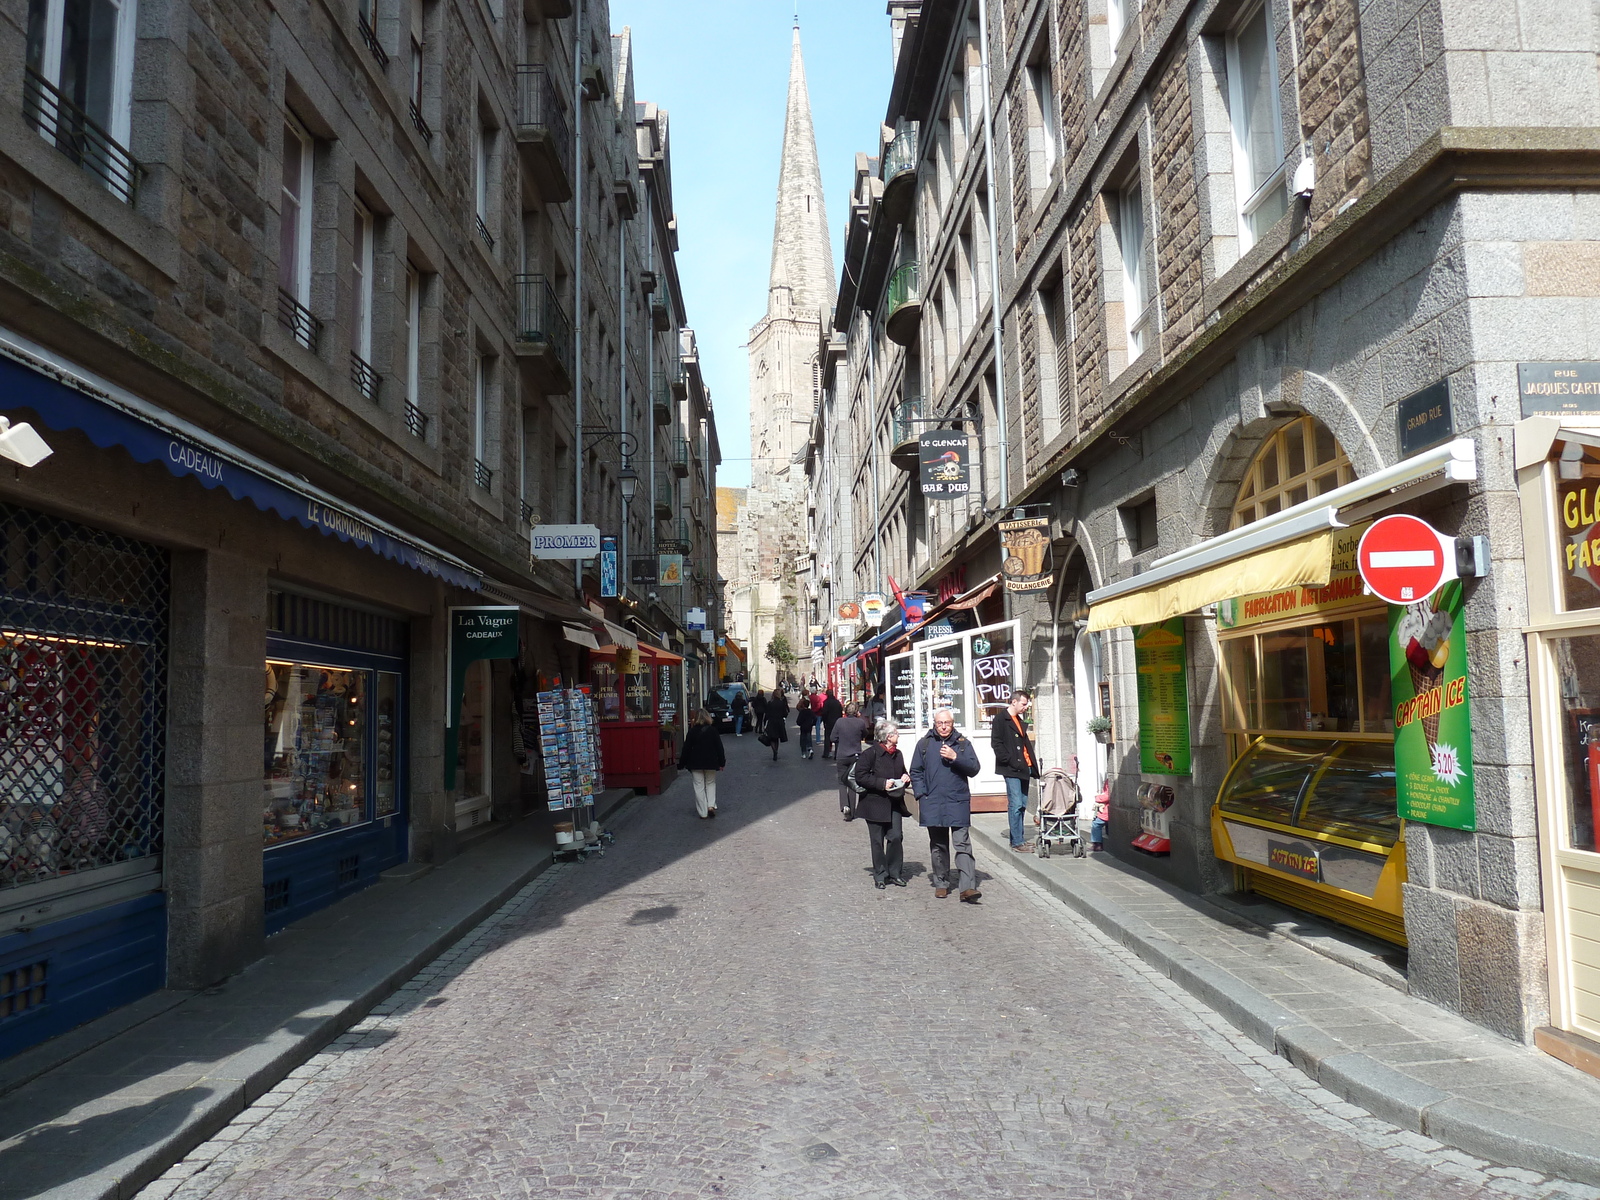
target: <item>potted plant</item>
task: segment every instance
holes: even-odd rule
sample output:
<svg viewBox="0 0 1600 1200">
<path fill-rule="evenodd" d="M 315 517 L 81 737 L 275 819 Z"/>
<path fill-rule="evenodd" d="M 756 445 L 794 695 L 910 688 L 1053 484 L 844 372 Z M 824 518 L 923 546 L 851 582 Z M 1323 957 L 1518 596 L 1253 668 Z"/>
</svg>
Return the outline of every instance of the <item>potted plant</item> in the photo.
<svg viewBox="0 0 1600 1200">
<path fill-rule="evenodd" d="M 1110 718 L 1103 716 L 1096 716 L 1089 719 L 1084 727 L 1102 744 L 1110 744 L 1112 739 L 1112 724 Z"/>
</svg>

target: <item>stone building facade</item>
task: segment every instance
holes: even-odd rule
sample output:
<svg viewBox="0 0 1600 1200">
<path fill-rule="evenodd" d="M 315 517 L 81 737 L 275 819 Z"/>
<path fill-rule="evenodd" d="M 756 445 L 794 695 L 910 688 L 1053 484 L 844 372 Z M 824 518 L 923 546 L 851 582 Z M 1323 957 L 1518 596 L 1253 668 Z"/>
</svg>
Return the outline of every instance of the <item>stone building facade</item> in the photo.
<svg viewBox="0 0 1600 1200">
<path fill-rule="evenodd" d="M 1005 616 L 1020 628 L 1019 675 L 1036 690 L 1035 727 L 1047 763 L 1078 759 L 1080 788 L 1110 795 L 1109 851 L 1192 892 L 1248 890 L 1405 946 L 1409 988 L 1506 1036 L 1547 1046 L 1600 1037 L 1583 895 L 1599 876 L 1588 793 L 1572 766 L 1586 698 L 1569 671 L 1586 653 L 1585 599 L 1566 592 L 1541 478 L 1575 479 L 1589 404 L 1544 418 L 1536 382 L 1563 366 L 1585 379 L 1600 351 L 1588 326 L 1597 228 L 1593 148 L 1600 116 L 1593 16 L 1515 3 L 1491 15 L 1464 0 L 1365 5 L 1349 0 L 995 0 L 896 6 L 897 64 L 877 163 L 858 170 L 824 409 L 812 440 L 853 447 L 853 473 L 812 471 L 814 504 L 853 514 L 850 539 L 813 542 L 823 570 L 863 588 L 878 568 L 943 599 L 937 582 L 963 567 L 965 585 L 1006 577 L 1001 522 L 1044 518 L 1053 564 L 1047 589 L 1007 591 Z M 1372 519 L 1397 513 L 1419 516 L 1450 537 L 1487 539 L 1487 556 L 1460 585 L 1470 681 L 1474 815 L 1455 826 L 1381 812 L 1362 839 L 1311 831 L 1315 782 L 1277 819 L 1240 817 L 1241 782 L 1254 762 L 1291 744 L 1324 765 L 1343 753 L 1374 761 L 1373 814 L 1396 786 L 1391 697 L 1384 606 L 1348 587 L 1344 607 L 1323 602 L 1352 571 L 1355 539 Z M 1171 581 L 1184 647 L 1187 771 L 1151 770 L 1141 723 L 1139 651 L 1123 613 L 1159 611 L 1155 581 Z M 1254 578 L 1292 538 L 1282 511 L 1333 530 L 1334 558 L 1287 588 L 1300 614 L 1250 626 L 1216 578 Z M 982 466 L 969 500 L 923 500 L 912 472 L 918 430 L 966 429 Z M 1308 846 L 1313 875 L 1294 881 L 1249 849 L 1249 821 Z M 1360 687 L 1335 699 L 1327 664 L 1363 655 Z M 1371 858 L 1367 884 L 1333 886 L 1345 852 Z M 1418 435 L 1418 412 L 1449 417 L 1442 437 Z M 830 654 L 844 660 L 862 647 L 835 639 Z M 1259 553 L 1234 548 L 1255 524 Z"/>
<path fill-rule="evenodd" d="M 718 448 L 676 277 L 666 113 L 634 100 L 629 35 L 612 36 L 605 3 L 564 0 L 455 6 L 423 0 L 197 5 L 178 0 L 94 7 L 56 0 L 15 0 L 0 45 L 0 367 L 9 379 L 0 415 L 39 431 L 55 452 L 37 465 L 0 471 L 0 710 L 8 749 L 0 762 L 0 1056 L 43 1039 L 157 987 L 206 987 L 252 960 L 269 932 L 404 865 L 444 861 L 468 838 L 545 808 L 537 752 L 522 744 L 535 690 L 586 683 L 589 653 L 648 637 L 682 651 L 684 603 L 713 596 L 717 571 L 709 512 Z M 604 597 L 597 565 L 530 558 L 531 529 L 587 522 L 640 548 L 682 539 L 694 583 L 662 602 Z M 491 606 L 521 621 L 513 657 L 468 667 L 454 734 L 445 725 L 452 606 Z M 671 487 L 623 504 L 624 470 Z"/>
</svg>

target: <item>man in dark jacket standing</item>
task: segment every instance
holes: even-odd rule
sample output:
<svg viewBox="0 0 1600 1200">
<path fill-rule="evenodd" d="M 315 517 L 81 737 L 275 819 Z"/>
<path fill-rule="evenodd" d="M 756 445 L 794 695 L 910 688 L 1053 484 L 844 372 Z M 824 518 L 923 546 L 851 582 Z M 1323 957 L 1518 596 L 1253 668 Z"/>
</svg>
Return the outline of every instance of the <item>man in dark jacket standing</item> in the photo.
<svg viewBox="0 0 1600 1200">
<path fill-rule="evenodd" d="M 936 898 L 946 898 L 950 889 L 950 857 L 953 844 L 960 900 L 971 903 L 979 900 L 970 832 L 971 814 L 970 780 L 981 768 L 972 742 L 955 731 L 952 710 L 943 707 L 935 712 L 933 728 L 919 741 L 913 753 L 909 771 L 912 790 L 919 803 L 919 823 L 929 831 L 931 872 Z"/>
<path fill-rule="evenodd" d="M 832 756 L 832 739 L 834 726 L 844 713 L 844 709 L 834 692 L 830 688 L 824 696 L 820 710 L 820 716 L 823 724 L 824 758 Z"/>
<path fill-rule="evenodd" d="M 855 763 L 865 744 L 871 740 L 872 732 L 868 724 L 860 715 L 860 706 L 852 701 L 844 716 L 830 726 L 824 752 L 836 754 L 841 813 L 846 821 L 855 819 L 856 802 L 854 793 L 847 782 L 850 769 Z"/>
<path fill-rule="evenodd" d="M 1031 705 L 1031 695 L 1026 689 L 1014 689 L 1008 707 L 993 718 L 990 737 L 998 774 L 1004 778 L 1007 791 L 1010 848 L 1014 851 L 1028 853 L 1034 850 L 1033 844 L 1025 841 L 1024 822 L 1030 781 L 1040 776 L 1037 752 L 1021 718 Z"/>
</svg>

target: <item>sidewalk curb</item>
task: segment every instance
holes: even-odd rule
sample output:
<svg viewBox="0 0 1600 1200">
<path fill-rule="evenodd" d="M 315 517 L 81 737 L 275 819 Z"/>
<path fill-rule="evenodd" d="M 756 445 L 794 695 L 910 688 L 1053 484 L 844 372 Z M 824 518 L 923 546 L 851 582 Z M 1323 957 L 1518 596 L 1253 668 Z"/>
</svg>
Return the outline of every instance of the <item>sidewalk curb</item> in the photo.
<svg viewBox="0 0 1600 1200">
<path fill-rule="evenodd" d="M 193 1150 L 213 1137 L 250 1105 L 371 1012 L 373 1008 L 513 898 L 517 893 L 555 864 L 549 855 L 541 855 L 488 898 L 457 918 L 403 960 L 349 998 L 333 1002 L 314 1017 L 315 1025 L 289 1036 L 280 1035 L 238 1052 L 219 1065 L 215 1090 L 195 1105 L 178 1127 L 117 1162 L 38 1194 L 38 1200 L 129 1200 Z M 600 819 L 622 815 L 638 797 L 626 794 L 604 809 L 596 807 Z M 389 886 L 406 886 L 406 880 Z"/>
<path fill-rule="evenodd" d="M 1034 856 L 1013 853 L 1005 840 L 975 825 L 972 832 L 997 861 L 1011 865 L 1222 1016 L 1257 1043 L 1286 1060 L 1333 1094 L 1396 1126 L 1418 1133 L 1479 1158 L 1600 1188 L 1600 1141 L 1536 1119 L 1522 1118 L 1426 1084 L 1333 1037 L 1212 962 L 1185 951 L 1182 945 L 1113 901 L 1076 891 L 1044 868 Z"/>
</svg>

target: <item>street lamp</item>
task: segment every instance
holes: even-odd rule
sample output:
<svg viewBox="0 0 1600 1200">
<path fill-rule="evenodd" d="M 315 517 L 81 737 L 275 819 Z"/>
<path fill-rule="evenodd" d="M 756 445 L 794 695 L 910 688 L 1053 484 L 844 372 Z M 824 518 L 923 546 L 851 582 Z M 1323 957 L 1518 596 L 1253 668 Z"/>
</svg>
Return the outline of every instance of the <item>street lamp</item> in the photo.
<svg viewBox="0 0 1600 1200">
<path fill-rule="evenodd" d="M 621 557 L 620 570 L 623 576 L 619 583 L 619 592 L 625 595 L 628 581 L 627 575 L 631 573 L 629 553 L 630 504 L 637 492 L 639 481 L 639 476 L 632 463 L 631 456 L 624 455 L 619 475 L 619 488 L 624 509 L 621 536 Z"/>
</svg>

